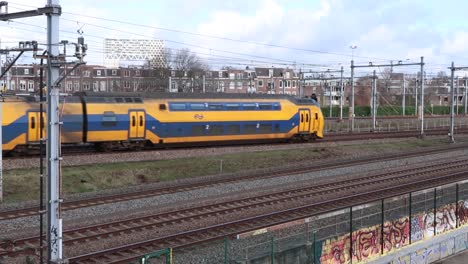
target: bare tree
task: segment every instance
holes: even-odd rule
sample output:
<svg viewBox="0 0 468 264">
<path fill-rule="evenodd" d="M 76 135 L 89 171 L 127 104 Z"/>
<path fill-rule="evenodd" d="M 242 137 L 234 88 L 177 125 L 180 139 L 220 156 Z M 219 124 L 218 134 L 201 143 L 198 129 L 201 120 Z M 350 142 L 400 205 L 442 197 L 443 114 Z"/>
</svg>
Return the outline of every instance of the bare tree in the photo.
<svg viewBox="0 0 468 264">
<path fill-rule="evenodd" d="M 175 51 L 166 48 L 165 52 L 164 57 L 166 61 L 166 67 L 176 71 L 176 77 L 173 81 L 177 82 L 177 87 L 178 85 L 180 91 L 187 92 L 191 92 L 195 90 L 200 90 L 202 86 L 202 82 L 201 80 L 204 73 L 209 70 L 209 66 L 204 63 L 201 60 L 196 54 L 192 52 L 188 49 L 183 49 Z"/>
</svg>

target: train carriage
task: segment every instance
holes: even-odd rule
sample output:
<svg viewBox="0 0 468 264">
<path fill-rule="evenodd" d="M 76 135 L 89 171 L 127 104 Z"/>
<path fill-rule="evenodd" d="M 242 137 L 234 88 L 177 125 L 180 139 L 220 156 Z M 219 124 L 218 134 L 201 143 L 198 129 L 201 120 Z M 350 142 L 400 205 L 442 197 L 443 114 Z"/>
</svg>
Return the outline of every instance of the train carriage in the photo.
<svg viewBox="0 0 468 264">
<path fill-rule="evenodd" d="M 63 125 L 61 131 L 62 144 L 92 144 L 102 150 L 127 148 L 140 148 L 153 145 L 182 144 L 207 144 L 215 142 L 227 142 L 300 139 L 305 140 L 323 137 L 323 116 L 316 100 L 306 98 L 300 99 L 285 95 L 256 95 L 208 94 L 182 94 L 156 93 L 143 95 L 128 93 L 117 94 L 85 92 L 68 97 L 62 97 L 60 101 L 60 114 Z M 31 96 L 4 103 L 3 119 L 4 139 L 3 146 L 5 150 L 26 149 L 36 146 L 39 141 L 39 105 L 36 97 Z"/>
<path fill-rule="evenodd" d="M 3 151 L 9 151 L 14 150 L 20 152 L 27 152 L 32 149 L 36 149 L 40 141 L 40 127 L 41 123 L 39 100 L 38 96 L 24 95 L 19 96 L 10 96 L 3 98 L 2 113 L 2 121 L 3 131 L 2 135 Z M 65 144 L 73 144 L 82 143 L 83 133 L 83 122 L 82 105 L 79 97 L 61 97 L 59 111 L 63 124 L 61 127 L 61 141 Z M 46 115 L 45 111 L 42 116 L 43 128 L 43 137 L 45 138 Z"/>
</svg>

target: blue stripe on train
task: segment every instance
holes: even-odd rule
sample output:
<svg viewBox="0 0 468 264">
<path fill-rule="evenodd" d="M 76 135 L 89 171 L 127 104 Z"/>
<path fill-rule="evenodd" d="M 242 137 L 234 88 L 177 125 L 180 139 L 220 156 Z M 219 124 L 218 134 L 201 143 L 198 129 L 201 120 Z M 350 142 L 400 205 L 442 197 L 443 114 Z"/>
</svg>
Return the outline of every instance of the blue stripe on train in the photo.
<svg viewBox="0 0 468 264">
<path fill-rule="evenodd" d="M 297 112 L 293 117 L 288 120 L 254 121 L 230 121 L 208 122 L 172 122 L 162 123 L 150 115 L 146 114 L 146 129 L 151 131 L 160 137 L 183 137 L 192 136 L 194 126 L 204 126 L 206 131 L 206 136 L 210 135 L 210 128 L 221 126 L 223 127 L 223 134 L 229 135 L 237 133 L 229 133 L 229 126 L 239 126 L 239 134 L 246 134 L 245 127 L 249 125 L 272 125 L 271 131 L 262 131 L 258 128 L 256 133 L 286 133 L 299 122 L 299 115 Z M 124 130 L 128 131 L 130 122 L 128 114 L 116 115 L 116 122 L 103 122 L 104 115 L 97 115 L 88 115 L 88 131 L 113 131 Z M 5 144 L 22 134 L 27 133 L 28 121 L 26 115 L 19 118 L 12 123 L 3 127 L 3 144 Z M 83 128 L 82 119 L 82 115 L 64 115 L 62 130 L 65 132 L 81 132 Z"/>
<path fill-rule="evenodd" d="M 19 136 L 28 132 L 28 119 L 26 115 L 23 115 L 9 125 L 3 126 L 3 144 L 8 143 Z M 61 118 L 63 118 L 63 122 L 62 131 L 65 132 L 81 132 L 83 129 L 82 115 L 65 115 Z"/>
<path fill-rule="evenodd" d="M 2 139 L 4 144 L 8 143 L 17 137 L 27 132 L 27 124 L 28 120 L 25 114 L 10 124 L 5 126 L 3 126 L 3 129 L 2 133 L 3 137 Z"/>
</svg>

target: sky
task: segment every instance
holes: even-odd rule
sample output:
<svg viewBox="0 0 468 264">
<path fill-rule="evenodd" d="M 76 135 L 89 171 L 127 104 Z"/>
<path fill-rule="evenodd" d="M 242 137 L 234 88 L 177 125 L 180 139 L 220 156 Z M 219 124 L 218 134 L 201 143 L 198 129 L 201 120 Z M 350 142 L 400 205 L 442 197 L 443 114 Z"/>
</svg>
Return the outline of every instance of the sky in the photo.
<svg viewBox="0 0 468 264">
<path fill-rule="evenodd" d="M 349 70 L 351 58 L 359 65 L 382 64 L 402 62 L 419 62 L 423 55 L 427 74 L 435 74 L 440 71 L 446 71 L 453 60 L 457 66 L 468 66 L 468 17 L 465 10 L 468 10 L 468 1 L 458 0 L 442 1 L 420 0 L 358 0 L 217 0 L 145 0 L 133 1 L 111 0 L 58 1 L 62 8 L 60 23 L 60 38 L 74 42 L 79 35 L 76 30 L 81 29 L 89 48 L 86 60 L 89 64 L 103 64 L 103 40 L 109 38 L 163 39 L 167 48 L 175 50 L 187 48 L 194 52 L 213 69 L 228 66 L 238 68 L 267 66 L 286 67 L 310 71 L 335 70 L 342 66 Z M 0 22 L 0 39 L 2 48 L 16 46 L 18 41 L 35 40 L 42 44 L 46 43 L 46 16 Z M 9 4 L 9 12 L 29 10 L 45 6 L 46 0 L 11 0 Z M 419 66 L 399 67 L 397 71 L 418 71 Z M 360 72 L 364 74 L 374 69 L 362 68 Z M 29 55 L 21 59 L 20 63 L 32 59 Z"/>
</svg>

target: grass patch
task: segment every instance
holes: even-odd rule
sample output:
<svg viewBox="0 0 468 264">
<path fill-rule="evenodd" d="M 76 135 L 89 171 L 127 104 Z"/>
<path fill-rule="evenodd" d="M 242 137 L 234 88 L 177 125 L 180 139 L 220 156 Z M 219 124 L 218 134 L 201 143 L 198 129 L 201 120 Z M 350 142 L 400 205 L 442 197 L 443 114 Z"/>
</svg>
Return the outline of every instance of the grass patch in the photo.
<svg viewBox="0 0 468 264">
<path fill-rule="evenodd" d="M 438 145 L 447 145 L 447 139 L 431 139 L 421 140 L 414 139 L 387 143 L 369 143 L 334 146 L 330 148 L 326 148 L 314 146 L 310 148 L 229 154 L 207 157 L 183 158 L 179 159 L 138 162 L 126 162 L 67 167 L 62 167 L 63 192 L 69 194 L 89 192 L 141 184 L 176 180 L 220 173 L 221 161 L 222 161 L 222 173 L 233 173 L 248 170 L 275 167 L 290 163 L 311 162 L 320 158 L 332 157 L 336 159 L 349 157 L 349 153 L 381 154 L 402 151 L 406 151 Z M 30 200 L 37 200 L 39 191 L 39 170 L 35 169 L 19 169 L 4 171 L 4 201 L 11 202 Z"/>
</svg>

